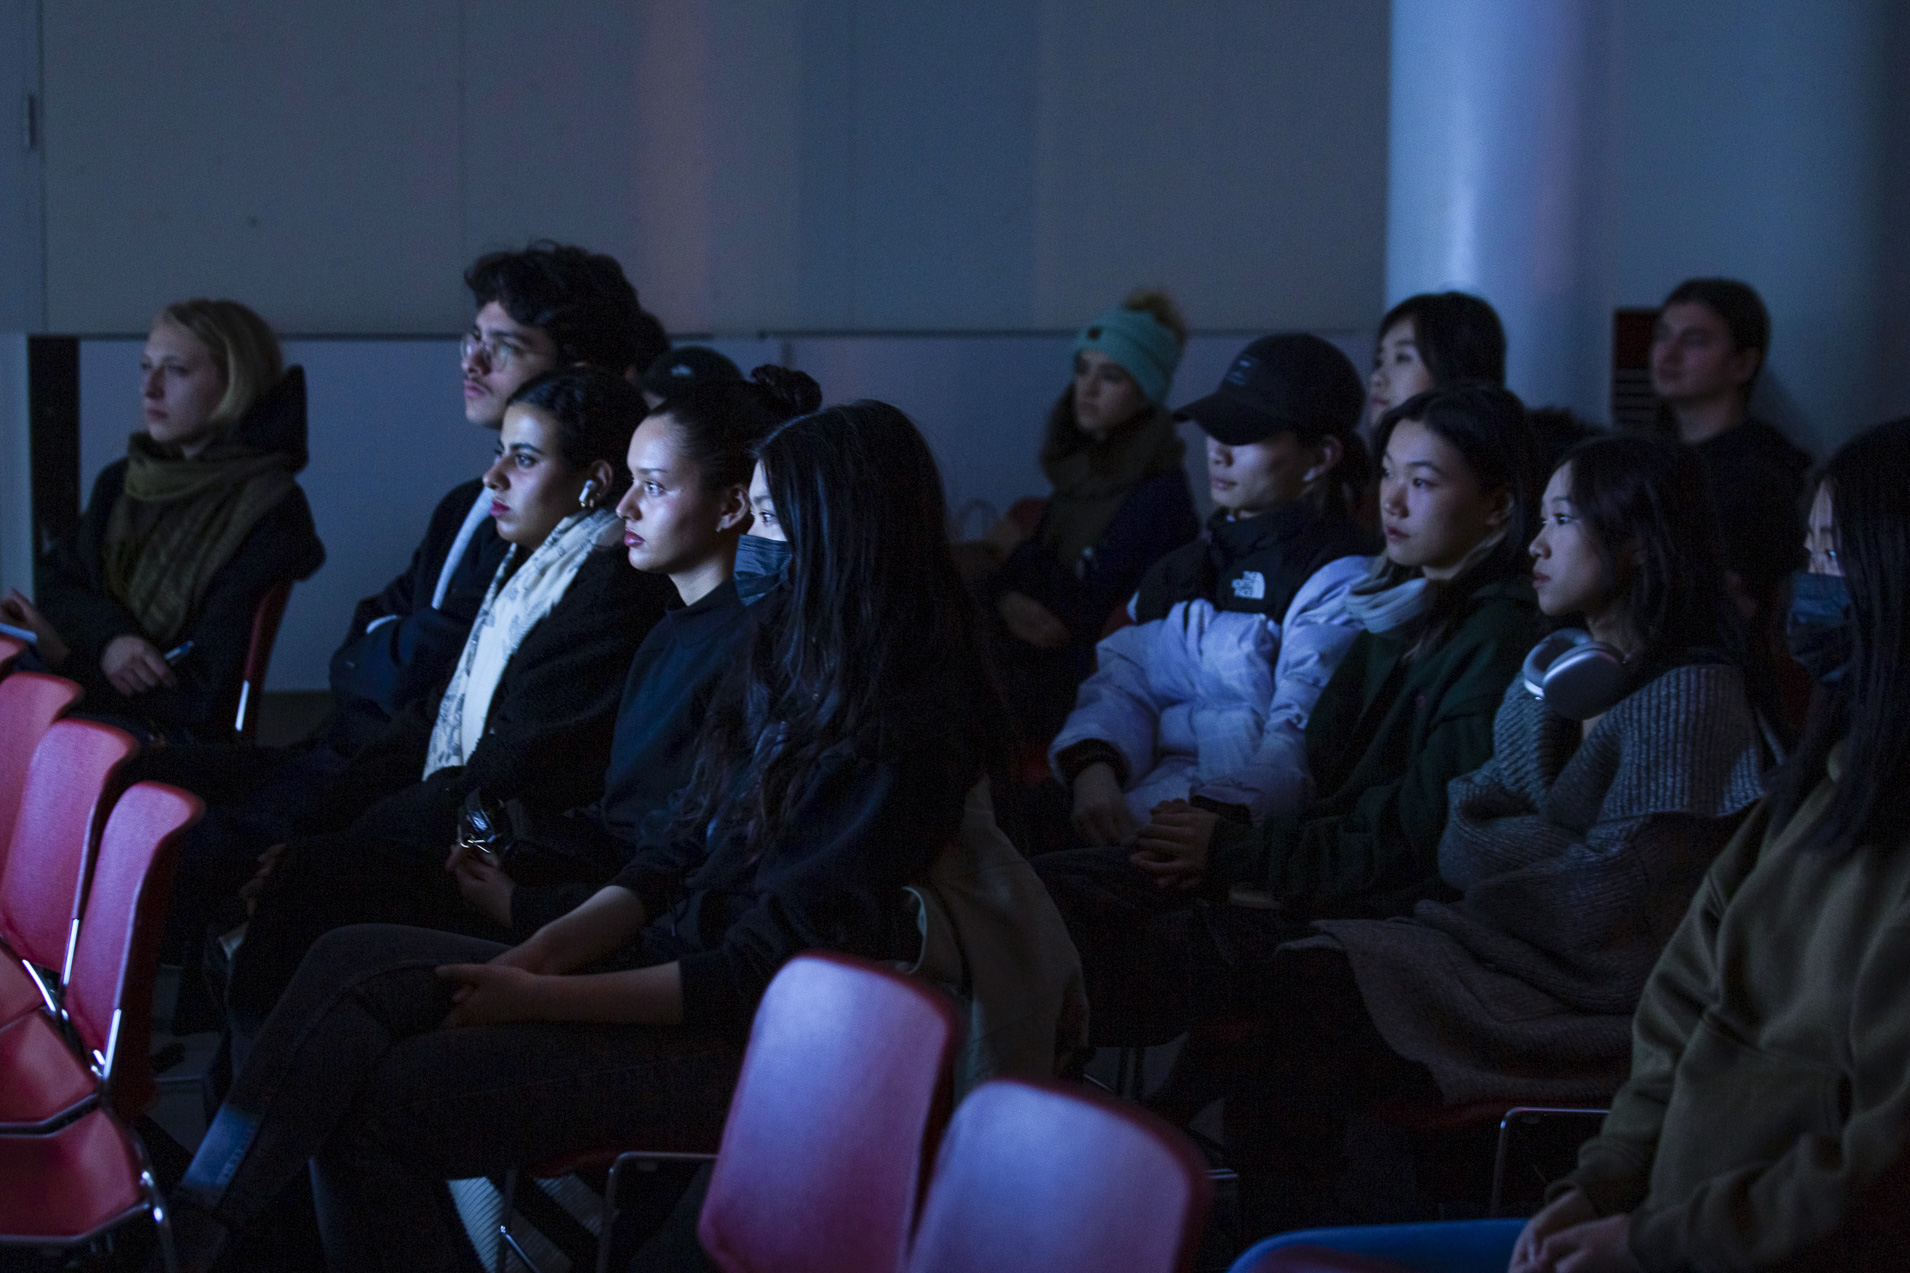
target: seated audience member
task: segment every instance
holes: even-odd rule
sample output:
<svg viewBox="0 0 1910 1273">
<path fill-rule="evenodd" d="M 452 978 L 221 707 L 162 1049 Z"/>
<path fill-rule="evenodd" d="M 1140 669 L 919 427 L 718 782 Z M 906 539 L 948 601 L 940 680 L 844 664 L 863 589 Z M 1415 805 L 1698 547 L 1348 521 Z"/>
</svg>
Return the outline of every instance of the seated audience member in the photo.
<svg viewBox="0 0 1910 1273">
<path fill-rule="evenodd" d="M 648 366 L 638 381 L 648 407 L 654 411 L 671 399 L 692 388 L 709 383 L 741 383 L 745 377 L 733 361 L 713 349 L 691 345 L 665 351 Z"/>
<path fill-rule="evenodd" d="M 1770 317 L 1760 297 L 1750 286 L 1736 280 L 1699 278 L 1683 282 L 1665 299 L 1651 350 L 1652 384 L 1661 399 L 1666 431 L 1697 449 L 1706 464 L 1722 530 L 1726 569 L 1732 573 L 1734 592 L 1761 626 L 1769 626 L 1784 582 L 1801 564 L 1803 482 L 1811 459 L 1775 428 L 1749 414 L 1749 399 L 1770 347 Z"/>
<path fill-rule="evenodd" d="M 1573 450 L 1553 474 L 1540 505 L 1541 526 L 1531 545 L 1535 591 L 1547 617 L 1584 623 L 1542 640 L 1498 707 L 1491 760 L 1450 784 L 1451 816 L 1438 847 L 1439 876 L 1457 900 L 1420 902 L 1409 919 L 1320 921 L 1322 935 L 1280 949 L 1238 1006 L 1265 1020 L 1265 1030 L 1236 1050 L 1252 1074 L 1254 1125 L 1243 1138 L 1273 1152 L 1281 1172 L 1316 1179 L 1338 1171 L 1346 1117 L 1396 1095 L 1454 1107 L 1483 1102 L 1584 1105 L 1608 1102 L 1625 1077 L 1631 1052 L 1631 1016 L 1652 966 L 1710 863 L 1761 793 L 1762 742 L 1742 671 L 1743 625 L 1727 594 L 1701 462 L 1687 447 L 1633 435 L 1592 440 Z"/>
<path fill-rule="evenodd" d="M 513 800 L 507 807 L 510 854 L 561 851 L 576 858 L 623 861 L 640 842 L 646 819 L 660 813 L 689 778 L 695 738 L 709 699 L 735 662 L 748 629 L 747 608 L 779 583 L 788 552 L 783 541 L 743 532 L 752 520 L 748 489 L 755 445 L 781 422 L 820 406 L 820 389 L 809 376 L 775 366 L 762 366 L 746 381 L 708 381 L 679 392 L 646 418 L 629 443 L 629 470 L 634 481 L 617 510 L 624 520 L 624 541 L 631 566 L 669 577 L 684 605 L 665 614 L 640 645 L 626 678 L 600 800 L 580 810 L 554 810 Z M 508 860 L 497 864 L 459 848 L 451 863 L 465 900 L 522 940 L 587 899 L 600 881 L 517 885 Z"/>
<path fill-rule="evenodd" d="M 1356 431 L 1363 394 L 1357 373 L 1345 355 L 1317 336 L 1290 334 L 1261 338 L 1243 350 L 1215 392 L 1179 412 L 1206 431 L 1209 480 L 1216 508 L 1202 537 L 1166 555 L 1144 575 L 1133 605 L 1136 624 L 1108 635 L 1097 647 L 1097 670 L 1082 684 L 1075 709 L 1049 749 L 1056 776 L 1072 788 L 1074 826 L 1088 845 L 1126 845 L 1157 802 L 1175 797 L 1256 822 L 1300 810 L 1310 796 L 1302 730 L 1313 703 L 1359 629 L 1344 607 L 1345 592 L 1365 571 L 1376 544 L 1348 515 L 1367 479 L 1368 459 Z"/>
<path fill-rule="evenodd" d="M 973 607 L 950 554 L 941 481 L 926 443 L 899 410 L 864 401 L 791 421 L 763 442 L 751 492 L 762 519 L 752 533 L 786 536 L 791 555 L 784 604 L 749 640 L 737 688 L 705 717 L 694 773 L 673 825 L 648 839 L 616 882 L 515 949 L 459 935 L 383 926 L 338 931 L 317 942 L 259 1040 L 173 1200 L 186 1269 L 205 1269 L 229 1232 L 269 1223 L 272 1200 L 313 1163 L 328 1258 L 333 1267 L 452 1268 L 457 1258 L 443 1183 L 637 1136 L 712 1144 L 721 1128 L 754 1007 L 776 969 L 797 952 L 826 948 L 880 960 L 910 959 L 919 942 L 902 890 L 958 831 L 968 790 L 1003 763 L 1004 713 L 992 684 Z"/>
<path fill-rule="evenodd" d="M 1315 704 L 1304 735 L 1315 796 L 1301 811 L 1256 825 L 1177 801 L 1163 802 L 1131 847 L 1050 854 L 1036 861 L 1081 951 L 1096 1040 L 1169 1039 L 1195 1021 L 1230 1008 L 1243 975 L 1317 916 L 1405 914 L 1436 886 L 1436 851 L 1446 823 L 1446 784 L 1491 756 L 1493 715 L 1533 641 L 1534 605 L 1524 545 L 1531 500 L 1524 412 L 1515 396 L 1495 386 L 1473 385 L 1421 394 L 1391 411 L 1381 424 L 1381 478 L 1386 550 L 1345 602 L 1364 630 L 1357 636 Z"/>
<path fill-rule="evenodd" d="M 562 809 L 587 804 L 600 795 L 621 687 L 635 651 L 677 596 L 667 578 L 629 569 L 619 551 L 620 520 L 612 510 L 629 483 L 624 464 L 629 439 L 644 414 L 640 393 L 626 381 L 590 367 L 549 372 L 518 389 L 505 411 L 497 460 L 484 477 L 498 533 L 511 547 L 492 582 L 447 687 L 414 703 L 334 781 L 303 824 L 305 833 L 272 851 L 256 885 L 257 905 L 232 965 L 227 1007 L 240 1034 L 263 1019 L 313 940 L 333 928 L 356 922 L 409 922 L 495 937 L 508 936 L 508 928 L 466 903 L 445 863 L 468 810 L 513 799 Z M 615 856 L 580 859 L 554 852 L 513 855 L 508 868 L 517 883 L 601 882 L 618 868 Z"/>
<path fill-rule="evenodd" d="M 38 665 L 76 680 L 87 688 L 82 710 L 171 743 L 207 742 L 228 739 L 257 602 L 273 584 L 311 576 L 326 558 L 306 499 L 294 477 L 308 462 L 303 369 L 284 369 L 278 338 L 258 315 L 233 300 L 191 300 L 166 306 L 153 322 L 141 361 L 144 430 L 131 436 L 127 456 L 101 470 L 75 536 L 53 553 L 39 608 L 18 592 L 0 601 L 0 619 L 35 632 Z"/>
<path fill-rule="evenodd" d="M 1369 440 L 1375 439 L 1380 421 L 1388 411 L 1420 393 L 1469 381 L 1505 383 L 1506 339 L 1496 311 L 1482 298 L 1455 291 L 1416 294 L 1394 305 L 1381 320 L 1376 340 L 1373 369 L 1368 378 L 1367 409 L 1364 424 Z"/>
<path fill-rule="evenodd" d="M 1094 650 L 1115 606 L 1126 600 L 1154 561 L 1198 535 L 1199 526 L 1183 461 L 1184 448 L 1165 400 L 1186 339 L 1185 320 L 1163 292 L 1141 291 L 1084 327 L 1074 342 L 1072 382 L 1051 411 L 1039 460 L 1053 487 L 1032 537 L 1005 518 L 989 532 L 988 541 L 1006 558 L 983 585 L 994 614 L 996 664 L 1022 737 L 1046 743 L 1073 706 L 1075 688 L 1091 668 Z"/>
<path fill-rule="evenodd" d="M 1795 580 L 1788 635 L 1797 658 L 1818 683 L 1804 741 L 1775 776 L 1772 792 L 1713 865 L 1646 984 L 1633 1028 L 1631 1071 L 1597 1137 L 1581 1148 L 1577 1171 L 1554 1186 L 1554 1201 L 1525 1227 L 1510 1262 L 1513 1270 L 1722 1268 L 1879 1269 L 1899 1267 L 1906 1247 L 1906 1152 L 1910 1144 L 1910 1017 L 1901 1009 L 1902 988 L 1910 977 L 1910 735 L 1910 628 L 1902 602 L 1910 567 L 1910 418 L 1875 428 L 1846 444 L 1825 466 L 1808 519 L 1809 573 Z"/>
</svg>

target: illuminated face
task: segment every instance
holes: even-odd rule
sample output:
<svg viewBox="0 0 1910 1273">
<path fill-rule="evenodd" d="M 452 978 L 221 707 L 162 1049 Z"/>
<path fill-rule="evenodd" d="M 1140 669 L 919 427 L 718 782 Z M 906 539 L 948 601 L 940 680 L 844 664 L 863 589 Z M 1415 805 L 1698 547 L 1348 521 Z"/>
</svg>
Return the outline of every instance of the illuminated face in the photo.
<svg viewBox="0 0 1910 1273">
<path fill-rule="evenodd" d="M 633 434 L 627 457 L 634 482 L 616 509 L 624 521 L 624 540 L 630 564 L 637 569 L 666 574 L 680 573 L 699 567 L 722 549 L 721 531 L 736 524 L 725 520 L 726 512 L 735 512 L 741 501 L 735 489 L 707 492 L 700 469 L 681 451 L 681 428 L 668 412 L 649 415 Z"/>
<path fill-rule="evenodd" d="M 1301 497 L 1322 459 L 1319 447 L 1302 446 L 1293 430 L 1285 430 L 1259 442 L 1229 445 L 1208 437 L 1206 445 L 1210 491 L 1215 506 L 1226 509 L 1237 517 L 1248 517 L 1271 511 Z"/>
<path fill-rule="evenodd" d="M 556 367 L 556 345 L 542 329 L 517 323 L 496 300 L 481 307 L 460 348 L 466 420 L 487 427 L 498 427 L 511 394 L 532 378 Z"/>
<path fill-rule="evenodd" d="M 491 511 L 499 537 L 531 553 L 566 516 L 579 511 L 579 498 L 589 474 L 566 463 L 556 443 L 561 434 L 555 421 L 542 409 L 519 403 L 508 407 L 501 427 L 497 457 L 482 479 L 492 495 Z"/>
<path fill-rule="evenodd" d="M 765 467 L 759 461 L 754 469 L 748 493 L 750 506 L 754 519 L 747 533 L 763 538 L 780 542 L 787 542 L 787 537 L 780 523 L 769 486 Z"/>
<path fill-rule="evenodd" d="M 151 330 L 140 361 L 142 404 L 146 432 L 156 442 L 179 445 L 190 453 L 205 445 L 218 430 L 211 417 L 227 391 L 227 380 L 218 369 L 207 346 L 186 328 L 164 321 Z"/>
<path fill-rule="evenodd" d="M 1419 569 L 1427 579 L 1450 579 L 1466 556 L 1493 531 L 1504 525 L 1510 510 L 1506 493 L 1485 491 L 1458 449 L 1416 419 L 1398 422 L 1389 437 L 1381 465 L 1380 506 L 1388 559 L 1400 566 Z"/>
<path fill-rule="evenodd" d="M 1571 501 L 1571 468 L 1568 464 L 1554 472 L 1542 497 L 1542 524 L 1529 549 L 1534 561 L 1532 578 L 1542 612 L 1551 617 L 1571 615 L 1591 616 L 1603 613 L 1612 603 L 1613 581 L 1589 527 Z"/>
</svg>

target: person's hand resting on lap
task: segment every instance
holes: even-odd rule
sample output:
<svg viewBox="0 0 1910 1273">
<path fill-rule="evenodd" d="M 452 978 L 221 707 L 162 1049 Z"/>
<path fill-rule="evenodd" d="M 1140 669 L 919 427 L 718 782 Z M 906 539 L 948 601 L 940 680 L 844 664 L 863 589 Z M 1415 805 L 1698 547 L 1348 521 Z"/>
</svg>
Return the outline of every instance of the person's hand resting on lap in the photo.
<svg viewBox="0 0 1910 1273">
<path fill-rule="evenodd" d="M 1129 860 L 1138 868 L 1152 876 L 1160 887 L 1190 891 L 1199 887 L 1205 877 L 1208 855 L 1218 815 L 1195 807 L 1185 800 L 1162 801 L 1152 809 L 1149 824 L 1140 830 L 1133 842 L 1135 850 Z"/>
</svg>

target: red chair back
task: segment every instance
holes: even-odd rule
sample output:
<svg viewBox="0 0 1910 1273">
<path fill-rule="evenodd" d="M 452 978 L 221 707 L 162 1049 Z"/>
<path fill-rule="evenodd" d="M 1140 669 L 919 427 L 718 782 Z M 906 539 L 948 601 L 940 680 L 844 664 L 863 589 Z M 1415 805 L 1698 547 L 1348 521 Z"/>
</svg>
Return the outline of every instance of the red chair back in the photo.
<svg viewBox="0 0 1910 1273">
<path fill-rule="evenodd" d="M 727 1273 L 897 1273 L 904 1256 L 927 1162 L 945 1119 L 950 1094 L 950 1062 L 962 1028 L 952 1004 L 932 986 L 867 962 L 833 954 L 807 954 L 789 961 L 772 981 L 758 1010 L 699 1223 L 699 1236 L 712 1261 Z"/>
<path fill-rule="evenodd" d="M 255 609 L 249 646 L 243 669 L 234 729 L 239 741 L 248 744 L 254 741 L 260 700 L 280 624 L 292 590 L 293 580 L 285 579 L 273 585 L 261 596 Z"/>
<path fill-rule="evenodd" d="M 157 1099 L 149 1052 L 153 988 L 179 839 L 205 812 L 200 798 L 180 789 L 143 781 L 130 786 L 117 801 L 103 831 L 74 951 L 64 1006 L 81 1041 L 95 1059 L 103 1080 L 109 1082 L 115 1108 L 123 1117 L 136 1118 Z"/>
<path fill-rule="evenodd" d="M 9 665 L 27 648 L 25 642 L 10 636 L 0 635 L 0 676 L 4 676 Z"/>
<path fill-rule="evenodd" d="M 71 680 L 43 673 L 23 672 L 0 678 L 0 871 L 10 841 L 32 755 L 49 727 L 82 695 L 82 687 Z"/>
<path fill-rule="evenodd" d="M 1112 1268 L 1142 1273 L 1170 1273 L 1191 1268 L 1211 1201 L 1211 1185 L 1204 1162 L 1184 1136 L 1143 1110 L 1055 1084 L 997 1079 L 973 1091 L 956 1112 L 942 1146 L 907 1267 L 911 1273 L 1098 1273 Z"/>
<path fill-rule="evenodd" d="M 137 742 L 124 731 L 96 722 L 62 719 L 47 729 L 30 763 L 4 867 L 0 867 L 0 937 L 17 957 L 64 973 L 82 888 L 102 813 L 110 809 L 117 771 L 137 750 Z"/>
</svg>

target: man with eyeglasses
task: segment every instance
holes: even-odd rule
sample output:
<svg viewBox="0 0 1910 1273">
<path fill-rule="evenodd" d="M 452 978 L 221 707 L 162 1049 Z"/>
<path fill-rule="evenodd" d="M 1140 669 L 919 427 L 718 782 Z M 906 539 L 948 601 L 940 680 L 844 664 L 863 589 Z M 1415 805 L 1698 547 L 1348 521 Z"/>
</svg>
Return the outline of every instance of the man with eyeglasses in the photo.
<svg viewBox="0 0 1910 1273">
<path fill-rule="evenodd" d="M 462 393 L 467 420 L 497 430 L 511 394 L 530 379 L 553 368 L 583 363 L 635 377 L 669 346 L 659 323 L 639 306 L 637 294 L 613 257 L 542 240 L 521 251 L 498 251 L 479 258 L 464 274 L 478 310 L 461 343 Z M 394 713 L 449 674 L 489 584 L 507 549 L 488 515 L 490 498 L 477 477 L 447 493 L 438 505 L 409 568 L 378 595 L 359 603 L 349 637 L 332 658 L 331 683 L 341 716 L 349 711 L 368 732 L 345 747 L 354 751 Z"/>
<path fill-rule="evenodd" d="M 330 680 L 335 709 L 318 736 L 294 748 L 221 747 L 160 749 L 138 758 L 136 777 L 171 782 L 199 793 L 210 808 L 183 846 L 167 934 L 168 955 L 197 973 L 199 944 L 209 925 L 216 931 L 237 922 L 236 891 L 254 874 L 260 850 L 286 839 L 317 794 L 404 709 L 427 704 L 426 694 L 449 677 L 496 570 L 508 550 L 489 516 L 490 496 L 476 476 L 441 498 L 407 570 L 356 608 L 348 635 L 332 658 Z M 479 258 L 464 274 L 478 311 L 460 346 L 464 410 L 471 423 L 497 430 L 509 397 L 528 380 L 550 369 L 584 363 L 635 378 L 669 347 L 661 325 L 640 307 L 635 290 L 613 257 L 541 240 L 521 251 L 499 251 Z M 181 1026 L 212 1024 L 196 986 L 182 985 Z"/>
</svg>

